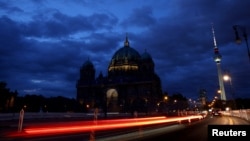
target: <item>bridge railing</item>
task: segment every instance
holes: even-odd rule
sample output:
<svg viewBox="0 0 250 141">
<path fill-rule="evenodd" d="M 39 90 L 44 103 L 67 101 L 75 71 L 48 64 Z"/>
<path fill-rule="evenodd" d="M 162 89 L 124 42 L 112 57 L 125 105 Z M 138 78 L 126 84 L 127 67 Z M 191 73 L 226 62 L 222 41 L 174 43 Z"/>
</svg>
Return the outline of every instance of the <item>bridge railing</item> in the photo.
<svg viewBox="0 0 250 141">
<path fill-rule="evenodd" d="M 94 113 L 67 113 L 41 112 L 42 113 L 37 112 L 31 113 L 33 112 L 27 112 L 25 113 L 24 114 L 24 119 L 47 119 L 58 118 L 56 119 L 63 118 L 78 118 L 89 119 L 94 118 Z M 229 116 L 233 116 L 245 119 L 249 121 L 250 121 L 250 109 L 241 109 L 239 110 L 235 110 L 223 111 L 222 114 L 225 115 Z M 1 113 L 0 116 L 0 121 L 9 120 L 18 120 L 20 117 L 20 113 Z M 108 117 L 122 117 L 131 116 L 131 113 L 107 113 L 108 115 Z M 198 114 L 195 112 L 183 112 L 182 114 L 178 114 L 178 116 L 193 115 Z M 98 117 L 102 117 L 104 116 L 103 113 L 98 113 Z M 140 115 L 140 113 L 137 114 Z"/>
<path fill-rule="evenodd" d="M 240 110 L 235 110 L 223 111 L 222 114 L 225 115 L 229 116 L 233 116 L 245 119 L 249 121 L 250 121 L 250 109 L 238 109 Z"/>
<path fill-rule="evenodd" d="M 76 118 L 89 119 L 94 118 L 95 114 L 94 116 L 95 113 L 70 113 L 64 112 L 66 113 L 47 112 L 24 112 L 23 117 L 24 115 L 24 119 L 57 119 Z M 11 120 L 18 120 L 20 117 L 20 113 L 0 113 L 0 121 Z M 108 117 L 122 117 L 131 116 L 131 114 L 129 113 L 107 113 Z M 104 117 L 104 114 L 102 113 L 97 113 L 97 116 L 100 117 Z"/>
</svg>

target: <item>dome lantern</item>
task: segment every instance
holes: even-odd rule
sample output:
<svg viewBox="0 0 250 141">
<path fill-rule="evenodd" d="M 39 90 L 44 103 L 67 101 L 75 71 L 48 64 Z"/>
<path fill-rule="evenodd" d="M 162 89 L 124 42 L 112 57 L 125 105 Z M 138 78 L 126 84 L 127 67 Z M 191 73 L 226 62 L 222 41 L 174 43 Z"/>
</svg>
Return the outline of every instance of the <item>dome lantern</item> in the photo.
<svg viewBox="0 0 250 141">
<path fill-rule="evenodd" d="M 129 43 L 127 34 L 126 33 L 126 38 L 124 43 L 124 47 L 129 47 Z"/>
</svg>

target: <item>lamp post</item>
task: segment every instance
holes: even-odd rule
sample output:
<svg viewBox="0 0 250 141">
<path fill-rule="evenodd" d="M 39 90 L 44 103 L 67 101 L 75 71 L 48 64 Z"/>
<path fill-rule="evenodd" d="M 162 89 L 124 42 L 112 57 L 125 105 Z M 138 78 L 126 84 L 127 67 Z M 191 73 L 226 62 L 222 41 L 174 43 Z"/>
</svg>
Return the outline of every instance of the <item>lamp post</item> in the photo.
<svg viewBox="0 0 250 141">
<path fill-rule="evenodd" d="M 232 79 L 230 75 L 226 74 L 223 76 L 224 81 L 228 81 L 230 86 L 230 92 L 232 97 L 233 103 L 233 107 L 236 108 L 236 105 L 234 99 L 234 92 L 232 83 Z"/>
<path fill-rule="evenodd" d="M 224 81 L 229 81 L 230 87 L 230 91 L 233 97 L 232 85 L 232 82 L 231 77 L 227 74 L 226 73 L 223 77 Z"/>
<path fill-rule="evenodd" d="M 241 42 L 241 41 L 238 30 L 239 28 L 243 34 L 244 39 L 245 39 L 247 50 L 248 55 L 249 59 L 249 63 L 250 61 L 250 52 L 248 44 L 248 37 L 246 32 L 246 28 L 243 26 L 238 25 L 234 25 L 233 28 L 234 29 L 236 38 L 235 39 L 236 43 L 240 44 Z"/>
<path fill-rule="evenodd" d="M 165 95 L 162 100 L 157 103 L 158 109 L 160 112 L 166 112 L 167 111 L 166 106 L 167 108 L 166 103 L 167 105 L 168 96 Z"/>
</svg>

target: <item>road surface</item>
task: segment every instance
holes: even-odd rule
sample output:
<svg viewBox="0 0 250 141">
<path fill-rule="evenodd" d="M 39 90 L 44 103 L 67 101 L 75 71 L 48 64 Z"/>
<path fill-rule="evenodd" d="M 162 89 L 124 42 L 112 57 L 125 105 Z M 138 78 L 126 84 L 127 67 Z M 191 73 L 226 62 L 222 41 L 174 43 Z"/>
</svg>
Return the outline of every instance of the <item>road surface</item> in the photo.
<svg viewBox="0 0 250 141">
<path fill-rule="evenodd" d="M 192 140 L 199 141 L 206 141 L 208 136 L 208 125 L 246 125 L 250 126 L 249 121 L 240 118 L 227 116 L 209 116 L 204 119 L 198 120 L 191 122 L 181 122 L 161 123 L 152 125 L 142 126 L 135 126 L 126 128 L 122 128 L 106 130 L 97 131 L 91 130 L 87 132 L 67 133 L 60 134 L 40 135 L 29 137 L 17 137 L 19 138 L 11 137 L 2 137 L 1 139 L 5 141 L 17 140 L 20 141 L 53 141 L 57 140 L 64 141 L 148 141 L 159 140 L 178 141 L 182 141 L 186 140 L 188 141 Z"/>
</svg>

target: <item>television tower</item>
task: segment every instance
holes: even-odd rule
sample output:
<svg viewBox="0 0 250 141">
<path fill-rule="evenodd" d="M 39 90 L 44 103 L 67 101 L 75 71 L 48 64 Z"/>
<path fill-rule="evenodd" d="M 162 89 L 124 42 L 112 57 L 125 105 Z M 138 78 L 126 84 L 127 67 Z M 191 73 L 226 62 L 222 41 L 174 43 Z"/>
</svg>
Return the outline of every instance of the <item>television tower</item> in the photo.
<svg viewBox="0 0 250 141">
<path fill-rule="evenodd" d="M 219 89 L 220 87 L 219 91 L 220 89 L 221 100 L 222 100 L 226 101 L 226 97 L 225 92 L 223 80 L 221 69 L 221 59 L 222 57 L 220 53 L 219 54 L 219 50 L 216 43 L 215 32 L 214 33 L 213 23 L 212 26 L 212 30 L 214 45 L 214 61 L 216 62 L 218 74 L 219 82 Z"/>
</svg>

